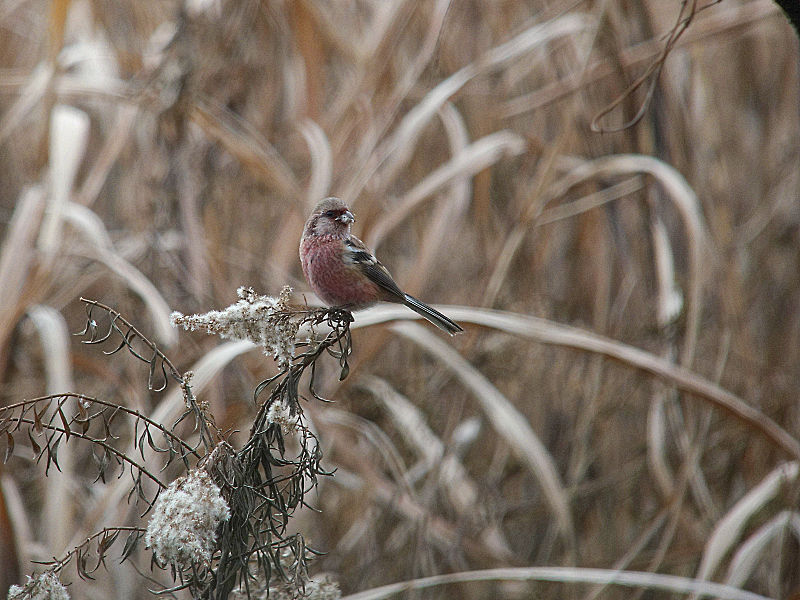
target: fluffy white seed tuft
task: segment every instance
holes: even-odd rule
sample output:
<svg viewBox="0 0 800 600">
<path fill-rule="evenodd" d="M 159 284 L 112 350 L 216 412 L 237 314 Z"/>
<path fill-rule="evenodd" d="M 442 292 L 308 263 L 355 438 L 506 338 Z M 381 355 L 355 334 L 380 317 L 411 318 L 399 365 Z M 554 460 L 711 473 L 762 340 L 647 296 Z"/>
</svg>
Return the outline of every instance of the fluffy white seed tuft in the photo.
<svg viewBox="0 0 800 600">
<path fill-rule="evenodd" d="M 270 406 L 267 412 L 266 418 L 268 423 L 276 424 L 280 426 L 283 434 L 293 434 L 300 428 L 300 414 L 292 415 L 289 407 L 285 404 L 276 400 Z"/>
<path fill-rule="evenodd" d="M 32 578 L 28 575 L 28 580 L 24 586 L 12 585 L 8 591 L 7 600 L 69 600 L 70 597 L 65 587 L 54 573 L 50 571 L 46 571 Z"/>
<path fill-rule="evenodd" d="M 178 312 L 174 312 L 169 316 L 173 327 L 181 326 L 188 331 L 203 330 L 210 334 L 216 334 L 223 338 L 249 340 L 262 347 L 265 354 L 274 358 L 281 368 L 288 366 L 293 358 L 300 321 L 297 317 L 297 311 L 291 309 L 289 302 L 292 290 L 286 285 L 278 298 L 259 295 L 251 288 L 241 286 L 237 291 L 239 301 L 223 310 L 185 316 Z"/>
<path fill-rule="evenodd" d="M 198 469 L 176 480 L 158 497 L 146 531 L 145 543 L 153 550 L 158 561 L 163 564 L 170 563 L 183 568 L 195 565 L 208 564 L 216 546 L 216 531 L 219 524 L 230 516 L 229 506 L 221 495 L 219 487 L 213 482 L 206 471 Z"/>
</svg>

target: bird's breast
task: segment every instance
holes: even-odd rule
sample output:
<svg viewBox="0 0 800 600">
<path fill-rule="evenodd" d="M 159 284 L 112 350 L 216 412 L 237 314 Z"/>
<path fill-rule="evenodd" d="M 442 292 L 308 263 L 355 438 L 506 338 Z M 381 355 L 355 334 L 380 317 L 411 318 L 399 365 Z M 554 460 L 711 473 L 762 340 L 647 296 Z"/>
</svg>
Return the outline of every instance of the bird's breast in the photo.
<svg viewBox="0 0 800 600">
<path fill-rule="evenodd" d="M 379 287 L 367 278 L 359 265 L 345 262 L 343 253 L 344 249 L 341 239 L 316 238 L 304 238 L 301 244 L 301 261 L 304 274 L 313 291 L 329 306 L 346 306 L 350 308 L 362 308 L 379 300 Z"/>
</svg>

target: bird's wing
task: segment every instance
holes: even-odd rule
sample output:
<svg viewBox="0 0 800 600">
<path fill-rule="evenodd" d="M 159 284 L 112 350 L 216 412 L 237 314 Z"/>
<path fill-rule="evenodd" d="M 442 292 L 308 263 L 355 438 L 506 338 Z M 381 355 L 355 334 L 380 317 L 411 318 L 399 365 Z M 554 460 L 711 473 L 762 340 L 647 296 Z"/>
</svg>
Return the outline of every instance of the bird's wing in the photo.
<svg viewBox="0 0 800 600">
<path fill-rule="evenodd" d="M 360 268 L 365 275 L 372 281 L 392 295 L 397 296 L 397 300 L 402 302 L 405 295 L 400 289 L 385 266 L 380 262 L 361 240 L 351 235 L 345 240 L 344 261 L 349 264 L 355 265 Z"/>
</svg>

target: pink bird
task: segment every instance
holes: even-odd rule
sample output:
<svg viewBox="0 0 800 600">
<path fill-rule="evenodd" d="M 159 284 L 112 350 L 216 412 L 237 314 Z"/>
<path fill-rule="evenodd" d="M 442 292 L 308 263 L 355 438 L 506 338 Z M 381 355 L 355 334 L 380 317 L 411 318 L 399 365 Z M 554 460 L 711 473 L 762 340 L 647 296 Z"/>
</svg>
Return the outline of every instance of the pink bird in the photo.
<svg viewBox="0 0 800 600">
<path fill-rule="evenodd" d="M 320 201 L 305 224 L 299 250 L 304 276 L 318 297 L 328 305 L 352 310 L 366 307 L 380 301 L 402 303 L 451 335 L 464 331 L 459 325 L 423 302 L 403 292 L 396 283 L 389 272 L 368 249 L 363 242 L 350 233 L 350 226 L 355 219 L 347 204 L 339 198 L 330 197 Z"/>
</svg>

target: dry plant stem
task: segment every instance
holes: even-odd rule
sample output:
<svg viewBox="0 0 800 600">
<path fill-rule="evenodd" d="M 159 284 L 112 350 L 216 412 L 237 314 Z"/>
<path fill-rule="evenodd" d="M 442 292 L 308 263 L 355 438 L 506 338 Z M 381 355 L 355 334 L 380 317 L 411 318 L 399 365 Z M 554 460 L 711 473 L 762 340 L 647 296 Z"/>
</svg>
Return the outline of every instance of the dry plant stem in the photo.
<svg viewBox="0 0 800 600">
<path fill-rule="evenodd" d="M 135 549 L 138 542 L 144 534 L 145 530 L 139 527 L 119 526 L 121 527 L 107 527 L 87 537 L 85 541 L 75 547 L 60 558 L 54 558 L 49 561 L 32 561 L 47 566 L 55 572 L 63 571 L 74 557 L 78 574 L 83 579 L 92 579 L 92 574 L 105 564 L 106 553 L 116 541 L 120 533 L 129 533 L 119 561 L 125 561 Z M 96 548 L 91 552 L 92 544 L 97 541 Z M 89 562 L 92 558 L 97 562 L 92 566 Z"/>
<path fill-rule="evenodd" d="M 177 425 L 191 414 L 195 417 L 195 426 L 200 432 L 200 439 L 207 454 L 215 444 L 223 439 L 222 433 L 216 425 L 211 414 L 200 406 L 195 399 L 187 375 L 181 375 L 172 363 L 161 350 L 115 310 L 97 301 L 80 298 L 87 308 L 87 320 L 85 329 L 75 335 L 88 336 L 82 343 L 89 344 L 102 344 L 116 335 L 120 338 L 118 345 L 113 351 L 103 351 L 107 355 L 113 354 L 125 347 L 132 356 L 149 365 L 148 389 L 156 392 L 165 391 L 170 378 L 179 384 L 184 398 L 186 411 L 172 427 Z M 92 316 L 93 308 L 98 308 L 108 316 L 108 329 L 98 338 L 98 323 Z M 151 353 L 149 358 L 144 356 L 133 346 L 137 341 L 144 345 Z M 163 381 L 157 388 L 154 384 L 156 372 L 160 369 Z"/>
<path fill-rule="evenodd" d="M 59 471 L 58 454 L 62 441 L 66 443 L 72 438 L 84 440 L 90 444 L 97 472 L 97 480 L 106 481 L 110 474 L 119 479 L 127 470 L 133 482 L 128 492 L 128 499 L 134 498 L 143 500 L 146 506 L 144 513 L 148 512 L 160 493 L 148 494 L 144 486 L 143 477 L 153 482 L 159 491 L 166 487 L 153 469 L 148 467 L 145 457 L 145 447 L 169 457 L 164 461 L 167 465 L 177 459 L 188 469 L 191 461 L 200 459 L 199 453 L 166 427 L 134 410 L 112 403 L 73 393 L 47 396 L 14 404 L 0 409 L 0 432 L 5 433 L 6 442 L 5 461 L 14 453 L 14 435 L 21 429 L 25 429 L 37 461 L 46 456 L 45 476 L 52 463 Z M 112 421 L 120 414 L 129 415 L 133 420 L 132 448 L 125 452 L 115 447 L 114 442 L 117 437 L 112 430 Z M 68 416 L 64 406 L 66 400 L 74 400 L 77 409 Z M 98 433 L 91 434 L 92 426 L 101 428 Z M 134 460 L 138 452 L 142 460 Z M 160 438 L 153 436 L 157 432 Z"/>
<path fill-rule="evenodd" d="M 94 416 L 87 413 L 84 407 L 86 403 L 102 406 L 118 412 L 128 414 L 138 421 L 156 429 L 167 438 L 176 443 L 182 449 L 181 456 L 184 460 L 191 454 L 197 459 L 201 458 L 196 449 L 172 433 L 160 423 L 144 415 L 137 410 L 81 394 L 68 392 L 57 394 L 53 394 L 0 407 L 0 416 L 8 412 L 12 412 L 16 409 L 54 400 L 73 398 L 79 403 L 79 413 L 67 419 L 62 410 L 60 401 L 57 413 L 64 428 L 65 435 L 72 435 L 77 432 L 71 430 L 72 425 L 76 423 L 82 425 Z M 36 413 L 36 419 L 40 421 L 43 413 Z M 144 440 L 141 436 L 135 435 L 135 439 Z M 3 416 L 3 420 L 12 418 Z M 6 431 L 3 427 L 0 431 Z"/>
<path fill-rule="evenodd" d="M 36 452 L 37 460 L 47 454 L 47 465 L 45 469 L 45 475 L 52 463 L 60 470 L 57 458 L 57 446 L 62 438 L 73 436 L 78 439 L 86 440 L 117 458 L 122 463 L 126 463 L 163 489 L 165 485 L 152 473 L 117 449 L 100 439 L 92 437 L 82 433 L 73 431 L 68 434 L 68 429 L 48 424 L 38 423 L 32 419 L 21 417 L 8 417 L 5 422 L 16 423 L 18 427 L 22 425 L 37 427 L 41 430 L 51 432 L 44 446 Z M 136 489 L 140 489 L 140 481 L 136 480 Z M 105 478 L 103 473 L 100 478 Z"/>
<path fill-rule="evenodd" d="M 721 1 L 722 0 L 714 0 L 701 7 L 697 7 L 697 0 L 686 0 L 682 2 L 676 23 L 669 33 L 661 53 L 642 75 L 635 80 L 621 95 L 593 118 L 591 124 L 591 129 L 596 132 L 608 133 L 621 131 L 637 124 L 643 118 L 657 88 L 658 80 L 667 57 L 677 43 L 680 38 L 686 31 L 697 13 Z M 613 128 L 602 127 L 599 123 L 601 119 L 607 115 L 624 102 L 648 80 L 650 79 L 645 98 L 642 102 L 635 116 L 621 126 Z M 688 15 L 684 15 L 684 9 L 688 6 Z"/>
<path fill-rule="evenodd" d="M 237 341 L 222 344 L 214 349 L 192 366 L 192 393 L 202 393 L 217 374 L 236 357 L 257 347 L 250 341 Z M 95 507 L 87 514 L 78 530 L 83 531 L 92 531 L 111 518 L 107 513 L 123 505 L 127 493 L 125 481 L 119 479 L 104 490 L 97 498 Z M 150 419 L 158 423 L 178 423 L 186 412 L 186 389 L 172 389 L 153 410 Z M 132 440 L 125 452 L 129 455 L 137 451 L 136 440 Z M 80 537 L 73 540 L 72 545 L 79 543 Z"/>
<path fill-rule="evenodd" d="M 170 453 L 166 464 L 179 457 L 189 471 L 189 458 L 200 460 L 203 467 L 222 486 L 231 516 L 220 525 L 216 559 L 211 565 L 185 564 L 154 558 L 156 567 L 170 567 L 176 585 L 161 594 L 189 588 L 195 597 L 225 599 L 238 582 L 249 581 L 254 574 L 268 581 L 274 571 L 288 582 L 300 584 L 307 576 L 306 561 L 315 551 L 307 547 L 301 535 L 286 532 L 295 509 L 306 506 L 303 495 L 315 487 L 317 476 L 329 474 L 320 467 L 321 453 L 316 437 L 300 420 L 299 381 L 307 367 L 312 371 L 310 389 L 315 398 L 322 399 L 313 389 L 314 362 L 327 352 L 339 360 L 342 379 L 349 371 L 347 360 L 351 351 L 350 312 L 337 310 L 285 310 L 287 319 L 295 318 L 312 327 L 325 324 L 331 331 L 321 342 L 308 342 L 308 351 L 292 357 L 286 367 L 275 377 L 256 388 L 256 395 L 274 383 L 268 400 L 261 408 L 248 441 L 238 454 L 224 441 L 214 445 L 214 451 L 209 454 L 213 435 L 220 439 L 220 432 L 194 400 L 187 375 L 181 376 L 166 356 L 135 327 L 110 307 L 93 300 L 82 300 L 87 308 L 87 323 L 81 334 L 89 344 L 117 343 L 107 354 L 113 354 L 124 348 L 136 358 L 149 365 L 148 388 L 163 391 L 171 378 L 180 384 L 186 408 L 171 430 L 134 410 L 70 392 L 17 403 L 0 410 L 0 432 L 7 434 L 6 458 L 14 452 L 14 434 L 22 427 L 27 428 L 34 453 L 58 467 L 58 448 L 61 441 L 72 437 L 89 441 L 101 454 L 98 464 L 99 478 L 104 479 L 108 463 L 129 471 L 134 481 L 131 493 L 145 500 L 148 512 L 165 485 L 144 463 L 146 445 L 157 453 Z M 75 556 L 80 577 L 88 577 L 99 568 L 121 530 L 105 529 L 75 546 L 63 559 L 50 562 L 59 570 Z M 300 433 L 300 452 L 296 458 L 286 457 L 281 423 L 270 421 L 266 408 L 281 402 L 297 417 L 296 428 Z M 134 419 L 133 451 L 127 453 L 114 448 L 110 421 L 118 414 L 127 414 Z M 205 456 L 173 434 L 173 429 L 189 415 L 194 415 L 200 435 L 197 445 L 206 448 Z M 133 553 L 143 533 L 140 528 L 133 527 L 123 550 L 123 560 Z M 151 479 L 160 490 L 148 499 L 141 478 Z M 89 563 L 86 553 L 93 540 L 97 540 L 96 563 Z M 76 401 L 76 414 L 70 416 L 63 408 L 67 399 Z M 89 434 L 94 423 L 102 425 L 99 436 Z M 163 437 L 163 448 L 152 438 L 155 430 Z M 40 446 L 31 432 L 45 436 L 45 443 Z M 102 312 L 101 324 L 95 320 L 94 312 Z M 142 463 L 133 459 L 136 451 L 142 455 Z M 159 370 L 163 379 L 155 380 Z"/>
<path fill-rule="evenodd" d="M 104 354 L 113 354 L 125 347 L 137 358 L 150 365 L 150 373 L 148 379 L 148 389 L 158 392 L 163 391 L 167 386 L 169 377 L 173 378 L 177 383 L 183 383 L 183 378 L 167 357 L 147 338 L 115 310 L 97 301 L 81 297 L 80 301 L 87 305 L 87 322 L 84 330 L 78 333 L 77 335 L 90 337 L 83 343 L 90 344 L 102 344 L 111 338 L 114 333 L 120 334 L 121 338 L 117 347 L 113 350 Z M 110 316 L 110 321 L 106 333 L 97 338 L 97 323 L 92 316 L 92 307 L 99 308 Z M 153 352 L 149 359 L 141 355 L 131 344 L 138 339 Z M 154 387 L 154 377 L 159 365 L 163 378 L 163 383 L 158 387 Z"/>
<path fill-rule="evenodd" d="M 290 363 L 275 376 L 258 385 L 255 391 L 255 398 L 271 387 L 269 397 L 260 407 L 245 446 L 213 470 L 232 509 L 230 518 L 222 524 L 220 536 L 221 553 L 213 581 L 205 597 L 224 600 L 236 584 L 252 580 L 254 568 L 269 581 L 274 570 L 286 581 L 294 583 L 307 576 L 306 559 L 317 552 L 306 545 L 302 535 L 288 533 L 291 518 L 297 508 L 306 507 L 305 494 L 316 487 L 318 475 L 331 475 L 320 466 L 322 455 L 319 442 L 313 432 L 298 419 L 296 425 L 300 439 L 298 457 L 287 457 L 282 426 L 269 418 L 271 408 L 277 404 L 285 407 L 292 416 L 302 416 L 300 380 L 307 368 L 311 370 L 310 390 L 315 399 L 324 400 L 314 389 L 315 361 L 325 354 L 330 354 L 339 360 L 342 380 L 349 372 L 348 358 L 351 351 L 350 324 L 353 316 L 347 311 L 334 309 L 296 311 L 306 325 L 314 326 L 325 324 L 331 330 L 321 342 L 308 342 L 309 350 L 293 357 Z M 289 551 L 289 559 L 280 555 Z"/>
</svg>

